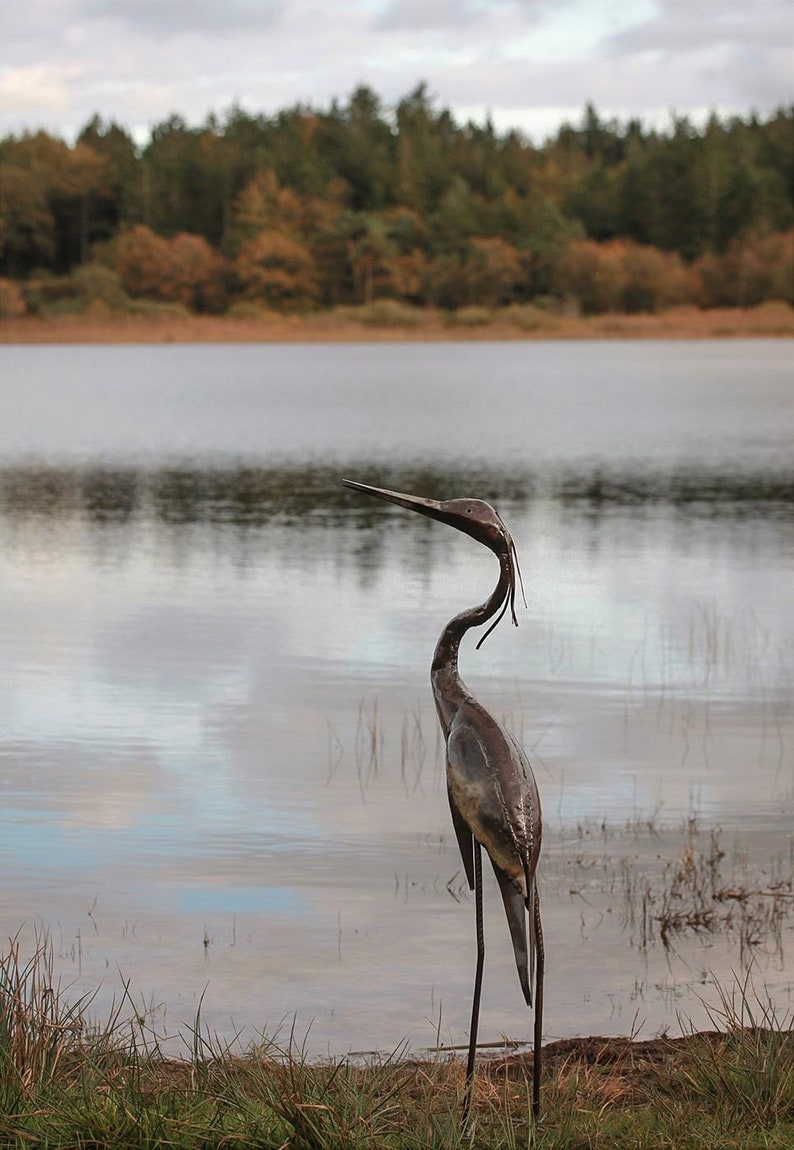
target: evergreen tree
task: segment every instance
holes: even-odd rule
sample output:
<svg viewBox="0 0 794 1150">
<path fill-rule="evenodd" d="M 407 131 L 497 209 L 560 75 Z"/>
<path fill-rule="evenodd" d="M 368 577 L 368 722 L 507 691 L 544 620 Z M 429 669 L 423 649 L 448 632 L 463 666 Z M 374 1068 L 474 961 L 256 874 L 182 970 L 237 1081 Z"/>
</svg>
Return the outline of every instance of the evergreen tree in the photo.
<svg viewBox="0 0 794 1150">
<path fill-rule="evenodd" d="M 172 286 L 206 274 L 208 287 L 195 307 L 219 306 L 218 268 L 248 252 L 238 275 L 238 290 L 285 302 L 364 303 L 385 295 L 452 308 L 471 302 L 522 300 L 579 285 L 593 303 L 620 297 L 623 306 L 650 307 L 695 289 L 683 263 L 695 269 L 703 301 L 729 298 L 718 279 L 728 266 L 740 271 L 746 299 L 785 291 L 785 266 L 772 253 L 786 249 L 794 220 L 794 108 L 781 109 L 765 120 L 711 117 L 701 129 L 679 116 L 665 130 L 647 131 L 639 121 L 605 121 L 589 103 L 578 126 L 565 125 L 546 143 L 537 147 L 514 131 L 499 134 L 491 121 L 461 125 L 419 85 L 390 109 L 365 85 L 323 111 L 300 104 L 268 116 L 250 113 L 236 104 L 196 128 L 173 115 L 153 127 L 147 145 L 139 150 L 125 128 L 95 115 L 71 146 L 43 131 L 0 140 L 0 274 L 21 279 L 40 271 L 68 274 L 98 253 L 106 267 L 137 225 L 148 227 L 145 240 L 136 232 L 142 263 L 166 269 Z M 158 249 L 156 241 L 188 236 L 175 246 Z M 174 299 L 186 297 L 187 287 L 165 287 Z M 667 285 L 664 291 L 648 287 L 654 274 Z M 650 255 L 651 246 L 680 260 Z M 149 277 L 151 298 L 164 298 Z"/>
</svg>

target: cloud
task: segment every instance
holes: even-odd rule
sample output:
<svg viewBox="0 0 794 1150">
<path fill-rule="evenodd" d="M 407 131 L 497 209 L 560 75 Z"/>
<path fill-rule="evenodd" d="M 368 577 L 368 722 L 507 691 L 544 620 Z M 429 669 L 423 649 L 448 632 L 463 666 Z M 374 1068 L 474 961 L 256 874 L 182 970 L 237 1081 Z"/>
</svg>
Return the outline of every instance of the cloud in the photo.
<svg viewBox="0 0 794 1150">
<path fill-rule="evenodd" d="M 189 4 L 171 0 L 79 0 L 74 9 L 74 18 L 88 20 L 110 20 L 123 24 L 148 37 L 180 35 L 188 34 L 194 36 L 208 33 L 233 37 L 243 32 L 248 33 L 270 29 L 281 19 L 287 6 L 286 0 L 193 0 Z"/>
<path fill-rule="evenodd" d="M 392 0 L 373 24 L 374 31 L 423 31 L 427 29 L 457 29 L 470 27 L 477 17 L 470 0 Z"/>
<path fill-rule="evenodd" d="M 632 88 L 642 105 L 655 95 L 681 111 L 712 108 L 748 112 L 751 108 L 769 111 L 790 99 L 794 60 L 790 0 L 766 0 L 749 4 L 740 0 L 699 0 L 688 5 L 677 0 L 658 0 L 652 15 L 603 38 L 603 58 L 633 80 Z"/>
<path fill-rule="evenodd" d="M 563 118 L 578 119 L 587 100 L 605 115 L 658 117 L 673 106 L 679 113 L 769 111 L 790 99 L 791 52 L 785 0 L 762 0 L 748 5 L 732 0 L 480 0 L 284 0 L 29 0 L 4 6 L 5 70 L 0 73 L 0 133 L 44 126 L 70 137 L 96 112 L 126 125 L 144 140 L 150 125 L 176 112 L 193 124 L 237 101 L 250 111 L 271 114 L 298 101 L 326 107 L 333 98 L 344 99 L 361 82 L 373 88 L 388 107 L 423 82 L 459 119 L 490 113 L 502 129 L 511 123 L 539 137 L 553 132 Z"/>
<path fill-rule="evenodd" d="M 790 0 L 764 0 L 760 3 L 748 3 L 744 0 L 698 0 L 694 3 L 683 3 L 679 0 L 658 0 L 655 12 L 650 17 L 604 38 L 604 49 L 612 56 L 626 56 L 638 53 L 689 54 L 707 49 L 717 49 L 721 47 L 754 45 L 775 50 L 782 47 L 792 48 L 792 6 Z"/>
<path fill-rule="evenodd" d="M 389 0 L 373 24 L 374 31 L 395 31 L 418 32 L 443 29 L 453 33 L 477 27 L 485 28 L 491 23 L 494 17 L 503 13 L 519 20 L 536 19 L 549 4 L 549 0 L 464 0 Z M 569 7 L 569 0 L 559 0 L 558 8 Z"/>
<path fill-rule="evenodd" d="M 68 113 L 71 101 L 71 81 L 75 78 L 63 74 L 57 75 L 45 65 L 31 65 L 14 69 L 7 69 L 0 73 L 0 108 L 4 106 L 10 107 L 25 105 L 29 110 L 49 115 L 53 113 Z"/>
</svg>

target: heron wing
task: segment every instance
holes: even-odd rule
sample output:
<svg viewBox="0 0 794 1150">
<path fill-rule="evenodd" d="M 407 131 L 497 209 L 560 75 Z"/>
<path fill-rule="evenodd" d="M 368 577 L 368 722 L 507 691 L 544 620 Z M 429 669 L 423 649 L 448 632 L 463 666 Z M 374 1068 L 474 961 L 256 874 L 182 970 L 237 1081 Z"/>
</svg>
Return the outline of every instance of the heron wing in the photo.
<svg viewBox="0 0 794 1150">
<path fill-rule="evenodd" d="M 523 751 L 514 739 L 479 705 L 461 707 L 453 722 L 447 738 L 447 782 L 452 808 L 496 863 L 523 888 L 528 907 L 529 892 L 540 844 L 540 811 L 534 779 Z"/>
<path fill-rule="evenodd" d="M 472 831 L 456 807 L 451 790 L 448 787 L 448 796 L 452 819 L 468 883 L 469 889 L 473 890 L 475 885 L 474 878 L 473 839 Z"/>
<path fill-rule="evenodd" d="M 447 743 L 448 789 L 455 828 L 464 861 L 472 859 L 472 834 L 484 846 L 490 857 L 501 893 L 510 932 L 518 974 L 525 1000 L 532 1006 L 532 981 L 535 969 L 536 933 L 534 927 L 534 905 L 535 893 L 534 870 L 537 854 L 530 841 L 534 828 L 527 826 L 525 815 L 531 787 L 525 780 L 525 756 L 517 743 L 489 717 L 479 712 L 470 717 L 461 714 L 451 727 Z M 473 872 L 468 881 L 473 888 Z"/>
</svg>

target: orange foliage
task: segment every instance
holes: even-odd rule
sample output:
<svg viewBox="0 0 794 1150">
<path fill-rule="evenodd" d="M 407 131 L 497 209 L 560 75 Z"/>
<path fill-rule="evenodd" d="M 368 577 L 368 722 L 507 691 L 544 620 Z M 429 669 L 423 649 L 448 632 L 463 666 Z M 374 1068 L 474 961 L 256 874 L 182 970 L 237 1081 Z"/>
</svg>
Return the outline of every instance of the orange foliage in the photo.
<svg viewBox="0 0 794 1150">
<path fill-rule="evenodd" d="M 712 254 L 701 257 L 695 265 L 702 289 L 702 301 L 708 306 L 751 306 L 766 300 L 778 299 L 794 305 L 794 228 L 784 233 L 748 236 L 733 242 L 723 256 Z"/>
<path fill-rule="evenodd" d="M 626 279 L 623 267 L 622 246 L 620 242 L 602 245 L 587 239 L 572 244 L 561 256 L 554 269 L 554 286 L 559 294 L 575 297 L 584 312 L 593 313 L 620 310 Z"/>
<path fill-rule="evenodd" d="M 25 315 L 27 310 L 23 293 L 19 285 L 10 279 L 0 278 L 0 319 L 17 319 Z"/>
<path fill-rule="evenodd" d="M 243 245 L 234 265 L 235 273 L 246 297 L 260 299 L 275 309 L 288 309 L 292 307 L 305 307 L 313 303 L 317 295 L 316 269 L 312 255 L 303 245 L 274 230 L 265 230 Z"/>
<path fill-rule="evenodd" d="M 123 287 L 131 296 L 169 302 L 179 302 L 195 311 L 218 311 L 224 304 L 226 269 L 224 259 L 200 236 L 181 233 L 169 240 L 157 235 L 145 225 L 137 225 L 119 238 L 116 251 L 116 268 Z"/>
<path fill-rule="evenodd" d="M 225 301 L 226 264 L 221 256 L 202 236 L 180 233 L 169 242 L 169 259 L 163 290 L 165 299 L 180 302 L 193 310 L 214 312 L 221 310 Z"/>
<path fill-rule="evenodd" d="M 693 301 L 697 293 L 696 282 L 677 253 L 665 252 L 630 241 L 616 240 L 602 243 L 583 239 L 574 243 L 561 254 L 554 269 L 554 287 L 560 294 L 575 297 L 585 313 L 656 311 L 665 307 Z"/>
<path fill-rule="evenodd" d="M 394 295 L 404 300 L 412 302 L 421 302 L 424 297 L 429 265 L 428 257 L 420 248 L 415 248 L 405 254 L 394 257 L 389 263 L 390 288 Z"/>
<path fill-rule="evenodd" d="M 520 254 L 517 249 L 499 237 L 478 237 L 471 240 L 471 255 L 468 260 L 466 270 L 471 302 L 493 307 L 503 305 L 512 301 L 516 289 L 525 276 Z"/>
<path fill-rule="evenodd" d="M 234 202 L 231 229 L 231 249 L 236 252 L 247 241 L 253 240 L 264 231 L 284 231 L 299 234 L 304 223 L 305 209 L 300 197 L 292 189 L 281 186 L 275 173 L 271 168 L 257 173 L 243 189 Z"/>
<path fill-rule="evenodd" d="M 693 301 L 697 295 L 696 279 L 677 253 L 660 251 L 659 249 L 626 241 L 623 246 L 623 263 L 626 279 L 622 304 L 627 312 L 654 312 L 676 305 Z"/>
<path fill-rule="evenodd" d="M 168 242 L 144 225 L 138 225 L 120 236 L 116 248 L 116 269 L 125 290 L 132 296 L 161 299 L 160 289 L 164 276 L 164 269 L 168 261 Z"/>
</svg>

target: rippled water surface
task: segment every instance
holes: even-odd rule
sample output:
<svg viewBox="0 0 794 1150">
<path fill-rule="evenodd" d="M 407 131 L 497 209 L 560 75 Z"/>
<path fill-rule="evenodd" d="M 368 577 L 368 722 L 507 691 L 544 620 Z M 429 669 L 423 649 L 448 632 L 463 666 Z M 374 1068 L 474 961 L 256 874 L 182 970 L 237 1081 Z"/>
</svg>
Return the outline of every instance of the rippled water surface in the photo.
<svg viewBox="0 0 794 1150">
<path fill-rule="evenodd" d="M 790 343 L 718 341 L 339 346 L 0 348 L 0 867 L 5 878 L 0 933 L 50 928 L 63 977 L 79 993 L 99 986 L 98 1014 L 128 978 L 136 1001 L 159 1029 L 175 1034 L 201 1010 L 213 1030 L 250 1039 L 286 1018 L 315 1053 L 465 1041 L 473 963 L 473 905 L 464 887 L 447 808 L 443 760 L 428 684 L 430 654 L 444 620 L 487 594 L 496 578 L 494 558 L 464 535 L 341 488 L 342 475 L 439 498 L 474 494 L 495 502 L 518 544 L 528 605 L 516 630 L 503 623 L 478 653 L 470 641 L 460 659 L 464 678 L 525 742 L 541 788 L 546 824 L 541 886 L 549 954 L 547 1036 L 678 1029 L 680 1014 L 701 1024 L 714 977 L 727 979 L 753 954 L 757 983 L 790 1009 L 793 941 L 790 916 L 750 937 L 736 916 L 731 929 L 682 933 L 671 951 L 639 924 L 643 891 L 659 900 L 682 866 L 718 861 L 724 889 L 784 890 L 794 868 L 794 391 Z M 489 880 L 483 1040 L 530 1035 L 495 888 Z"/>
</svg>

